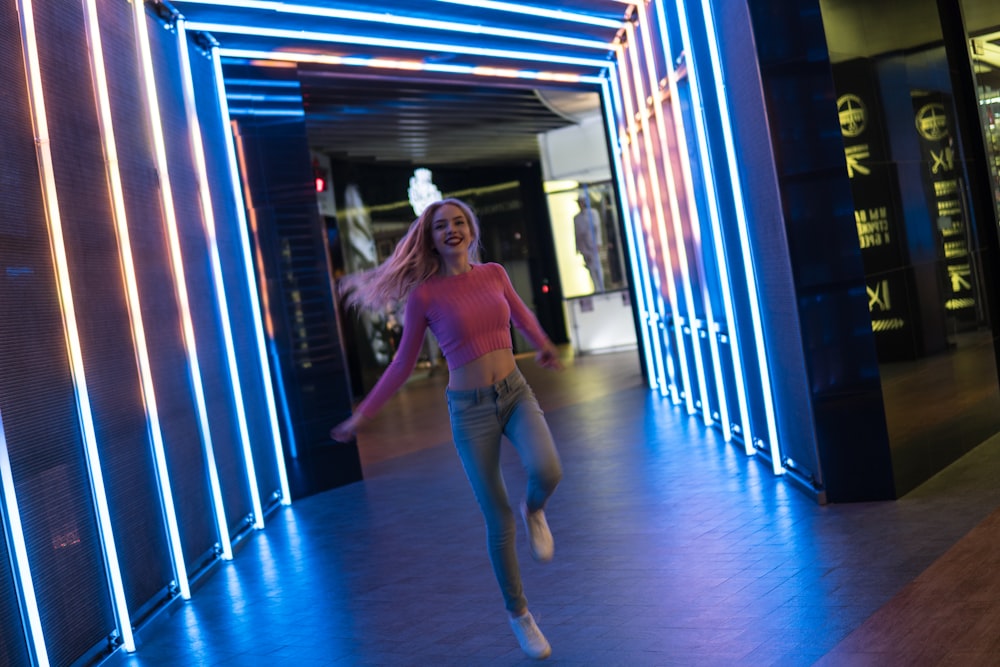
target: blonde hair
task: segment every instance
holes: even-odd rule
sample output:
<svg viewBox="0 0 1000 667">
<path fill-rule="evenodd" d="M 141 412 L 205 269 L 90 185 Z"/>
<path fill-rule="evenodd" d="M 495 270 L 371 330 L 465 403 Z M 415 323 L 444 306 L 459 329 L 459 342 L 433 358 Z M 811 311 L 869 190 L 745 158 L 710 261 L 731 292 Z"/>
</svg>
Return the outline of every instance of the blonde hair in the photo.
<svg viewBox="0 0 1000 667">
<path fill-rule="evenodd" d="M 405 301 L 413 289 L 440 271 L 441 261 L 433 242 L 432 227 L 434 216 L 445 204 L 457 207 L 466 218 L 472 236 L 468 250 L 470 262 L 478 261 L 480 234 L 478 220 L 469 206 L 463 201 L 451 197 L 430 204 L 411 225 L 405 236 L 398 243 L 390 257 L 375 269 L 346 276 L 340 280 L 339 288 L 347 306 L 354 306 L 364 310 L 381 311 L 392 304 Z"/>
</svg>

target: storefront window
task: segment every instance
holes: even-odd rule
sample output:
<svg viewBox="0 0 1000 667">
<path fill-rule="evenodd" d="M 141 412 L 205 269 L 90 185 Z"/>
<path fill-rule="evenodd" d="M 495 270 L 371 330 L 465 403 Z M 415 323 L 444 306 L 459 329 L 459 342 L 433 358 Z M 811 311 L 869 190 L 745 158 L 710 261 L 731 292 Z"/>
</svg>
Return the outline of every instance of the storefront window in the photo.
<svg viewBox="0 0 1000 667">
<path fill-rule="evenodd" d="M 549 211 L 551 216 L 563 293 L 566 298 L 571 298 L 625 289 L 627 287 L 614 191 L 610 183 L 577 184 L 567 183 L 557 185 L 548 192 Z"/>
<path fill-rule="evenodd" d="M 980 115 L 992 179 L 995 208 L 998 220 L 1000 220 L 1000 5 L 992 0 L 963 0 L 962 7 L 966 18 L 979 100 Z"/>
<path fill-rule="evenodd" d="M 593 183 L 551 182 L 546 184 L 547 195 L 570 342 L 575 352 L 581 354 L 604 352 L 636 347 L 636 333 L 627 281 L 614 189 L 609 182 Z"/>
</svg>

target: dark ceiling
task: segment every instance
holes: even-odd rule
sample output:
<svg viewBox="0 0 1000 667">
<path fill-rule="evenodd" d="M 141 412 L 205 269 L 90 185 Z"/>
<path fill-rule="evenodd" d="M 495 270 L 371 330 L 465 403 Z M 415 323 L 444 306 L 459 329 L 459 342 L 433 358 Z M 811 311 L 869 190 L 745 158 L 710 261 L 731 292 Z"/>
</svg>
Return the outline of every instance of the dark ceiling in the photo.
<svg viewBox="0 0 1000 667">
<path fill-rule="evenodd" d="M 308 0 L 285 3 L 250 0 L 229 3 L 210 0 L 175 0 L 168 5 L 185 18 L 187 30 L 206 34 L 219 44 L 232 114 L 294 114 L 303 109 L 312 147 L 335 157 L 415 165 L 516 163 L 538 159 L 537 134 L 569 124 L 600 106 L 595 80 L 604 73 L 628 5 L 614 0 L 553 0 L 531 3 L 475 2 L 471 0 L 381 0 L 375 9 L 367 3 Z M 482 68 L 505 69 L 507 76 L 481 76 Z M 279 52 L 296 63 L 282 66 L 273 60 Z M 358 66 L 381 59 L 394 61 L 378 68 Z"/>
</svg>

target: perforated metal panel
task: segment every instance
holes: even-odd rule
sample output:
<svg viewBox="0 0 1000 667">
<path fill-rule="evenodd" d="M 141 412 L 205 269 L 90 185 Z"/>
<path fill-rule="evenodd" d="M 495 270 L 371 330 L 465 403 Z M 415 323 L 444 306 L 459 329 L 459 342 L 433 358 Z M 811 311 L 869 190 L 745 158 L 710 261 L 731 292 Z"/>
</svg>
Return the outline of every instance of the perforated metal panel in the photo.
<svg viewBox="0 0 1000 667">
<path fill-rule="evenodd" d="M 246 519 L 252 512 L 250 497 L 234 405 L 232 388 L 216 301 L 216 290 L 212 277 L 208 248 L 199 200 L 198 184 L 190 145 L 189 132 L 184 105 L 176 34 L 159 26 L 149 32 L 155 60 L 164 64 L 156 74 L 164 132 L 167 139 L 168 163 L 187 282 L 191 313 L 197 343 L 198 355 L 213 445 L 228 524 L 233 534 L 247 527 Z"/>
<path fill-rule="evenodd" d="M 3 565 L 0 569 L 0 664 L 11 667 L 28 666 L 30 662 L 18 600 L 18 594 L 14 581 L 14 574 L 10 567 L 10 551 L 5 532 L 0 532 L 0 558 Z M 0 507 L 0 520 L 6 521 L 6 517 Z M 0 491 L 0 502 L 2 502 L 2 491 Z"/>
<path fill-rule="evenodd" d="M 161 204 L 160 184 L 150 143 L 150 135 L 137 60 L 120 56 L 109 60 L 109 83 L 111 87 L 126 204 L 151 367 L 185 564 L 195 571 L 214 558 L 218 537 L 214 521 L 208 474 L 199 429 L 177 295 L 175 290 Z M 119 3 L 109 0 L 108 4 L 117 10 L 102 13 L 104 35 L 126 52 L 131 52 L 132 19 Z M 161 29 L 156 21 L 147 17 L 150 23 L 150 33 L 155 36 Z"/>
<path fill-rule="evenodd" d="M 212 184 L 212 198 L 216 219 L 216 232 L 226 289 L 227 300 L 246 411 L 259 492 L 265 507 L 281 489 L 256 338 L 254 320 L 238 226 L 240 223 L 229 184 L 229 164 L 211 60 L 192 46 L 191 66 L 209 179 Z"/>
<path fill-rule="evenodd" d="M 137 610 L 153 597 L 162 597 L 173 577 L 136 358 L 118 242 L 108 185 L 96 104 L 73 104 L 77 100 L 95 100 L 86 35 L 80 28 L 83 15 L 65 8 L 52 18 L 59 20 L 59 48 L 42 72 L 48 96 L 53 159 L 83 358 L 115 542 L 129 610 Z M 107 52 L 126 56 L 128 48 Z"/>
<path fill-rule="evenodd" d="M 0 194 L 0 265 L 5 269 L 0 286 L 0 406 L 41 621 L 52 664 L 68 664 L 100 643 L 115 630 L 82 442 L 40 186 L 27 93 L 24 62 L 17 33 L 19 21 L 13 0 L 3 1 L 2 78 L 8 83 L 0 100 L 4 120 L 0 127 L 4 164 Z M 42 69 L 50 73 L 80 56 L 79 16 L 60 14 L 44 4 L 35 7 Z M 52 109 L 79 105 L 71 90 L 60 90 L 61 81 L 53 77 L 44 83 Z"/>
</svg>

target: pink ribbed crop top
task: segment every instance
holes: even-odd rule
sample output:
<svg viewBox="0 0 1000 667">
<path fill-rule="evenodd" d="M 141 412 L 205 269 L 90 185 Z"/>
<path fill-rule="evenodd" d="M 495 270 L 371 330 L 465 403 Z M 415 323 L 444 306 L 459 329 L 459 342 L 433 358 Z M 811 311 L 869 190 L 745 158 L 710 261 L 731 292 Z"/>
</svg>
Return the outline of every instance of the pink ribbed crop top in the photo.
<svg viewBox="0 0 1000 667">
<path fill-rule="evenodd" d="M 402 338 L 394 358 L 380 379 L 358 407 L 358 411 L 368 417 L 373 416 L 406 380 L 414 369 L 428 326 L 436 337 L 450 369 L 455 369 L 491 351 L 513 347 L 510 331 L 510 321 L 538 349 L 549 341 L 534 315 L 515 292 L 505 269 L 499 263 L 472 264 L 472 269 L 466 273 L 452 276 L 435 276 L 415 288 L 408 298 L 405 311 Z"/>
</svg>

